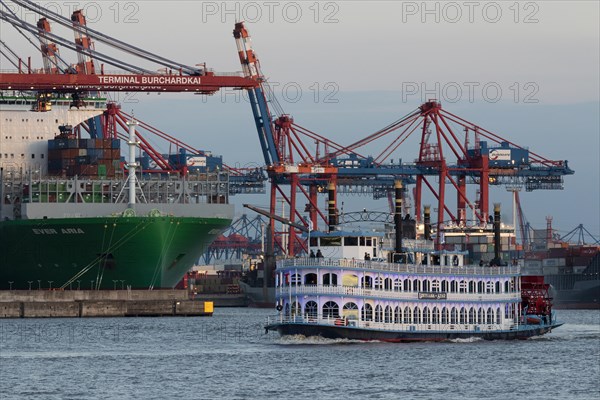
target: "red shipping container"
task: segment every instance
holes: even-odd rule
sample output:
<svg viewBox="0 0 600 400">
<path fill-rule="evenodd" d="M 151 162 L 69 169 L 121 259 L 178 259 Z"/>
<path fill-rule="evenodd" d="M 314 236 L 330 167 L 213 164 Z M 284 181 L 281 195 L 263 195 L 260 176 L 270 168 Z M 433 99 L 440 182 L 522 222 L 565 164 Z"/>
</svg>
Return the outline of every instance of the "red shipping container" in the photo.
<svg viewBox="0 0 600 400">
<path fill-rule="evenodd" d="M 580 254 L 582 256 L 586 256 L 591 257 L 597 254 L 599 250 L 599 247 L 593 246 L 595 247 L 581 247 Z"/>
</svg>

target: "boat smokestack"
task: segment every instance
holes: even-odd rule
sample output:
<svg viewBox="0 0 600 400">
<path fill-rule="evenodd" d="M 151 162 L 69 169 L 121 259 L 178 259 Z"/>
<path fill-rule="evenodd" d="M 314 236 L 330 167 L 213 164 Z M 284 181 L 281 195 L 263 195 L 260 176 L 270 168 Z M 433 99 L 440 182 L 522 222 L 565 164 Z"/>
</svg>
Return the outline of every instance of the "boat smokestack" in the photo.
<svg viewBox="0 0 600 400">
<path fill-rule="evenodd" d="M 500 250 L 501 249 L 500 244 L 501 240 L 500 239 L 500 224 L 501 220 L 500 211 L 500 203 L 494 203 L 494 220 L 493 224 L 494 232 L 494 265 L 501 265 Z"/>
<path fill-rule="evenodd" d="M 336 187 L 334 182 L 330 182 L 328 186 L 328 226 L 329 232 L 333 232 L 337 224 L 336 205 Z"/>
<path fill-rule="evenodd" d="M 128 168 L 129 198 L 128 204 L 130 208 L 134 208 L 136 201 L 136 172 L 137 164 L 135 158 L 135 151 L 137 146 L 135 129 L 138 124 L 133 118 L 129 121 L 127 121 L 127 125 L 129 128 L 129 139 L 128 143 L 129 151 L 129 159 L 127 165 Z"/>
<path fill-rule="evenodd" d="M 403 233 L 402 220 L 402 180 L 395 180 L 395 210 L 394 214 L 395 234 L 395 253 L 402 253 L 402 237 Z"/>
<path fill-rule="evenodd" d="M 424 236 L 425 240 L 431 240 L 431 218 L 430 209 L 431 209 L 430 205 L 425 205 L 424 208 Z"/>
</svg>

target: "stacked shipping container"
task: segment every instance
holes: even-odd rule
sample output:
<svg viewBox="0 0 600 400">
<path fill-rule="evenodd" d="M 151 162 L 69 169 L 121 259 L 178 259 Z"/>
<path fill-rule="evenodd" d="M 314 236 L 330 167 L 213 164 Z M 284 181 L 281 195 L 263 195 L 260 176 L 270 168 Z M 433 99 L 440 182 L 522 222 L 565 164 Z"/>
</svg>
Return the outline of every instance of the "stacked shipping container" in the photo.
<svg viewBox="0 0 600 400">
<path fill-rule="evenodd" d="M 115 177 L 116 172 L 120 170 L 121 161 L 120 144 L 120 139 L 87 139 L 57 138 L 48 141 L 48 170 L 50 175 L 65 176 L 69 177 L 76 176 L 88 177 L 109 178 Z"/>
</svg>

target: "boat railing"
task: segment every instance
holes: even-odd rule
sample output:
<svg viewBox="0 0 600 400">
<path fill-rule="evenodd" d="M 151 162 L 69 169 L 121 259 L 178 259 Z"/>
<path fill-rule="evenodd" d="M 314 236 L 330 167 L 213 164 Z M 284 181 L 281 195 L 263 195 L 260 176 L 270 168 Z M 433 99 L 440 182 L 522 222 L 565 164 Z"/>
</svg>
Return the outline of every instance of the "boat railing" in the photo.
<svg viewBox="0 0 600 400">
<path fill-rule="evenodd" d="M 444 274 L 467 275 L 514 275 L 520 273 L 520 266 L 502 266 L 498 267 L 478 266 L 435 266 L 416 264 L 406 264 L 392 263 L 377 261 L 366 261 L 353 259 L 321 258 L 293 258 L 278 261 L 277 269 L 281 269 L 295 267 L 328 267 L 350 269 L 366 269 L 419 274 Z"/>
<path fill-rule="evenodd" d="M 285 298 L 289 296 L 304 295 L 329 295 L 344 296 L 367 297 L 408 300 L 422 300 L 418 295 L 425 293 L 415 291 L 407 292 L 384 289 L 378 289 L 344 286 L 322 285 L 299 285 L 295 286 L 287 286 L 276 288 L 276 296 Z M 520 299 L 520 292 L 496 293 L 467 293 L 437 292 L 425 292 L 428 294 L 437 295 L 435 294 L 444 295 L 444 300 L 453 301 L 502 301 Z M 436 297 L 435 300 L 441 300 Z"/>
<path fill-rule="evenodd" d="M 339 316 L 317 316 L 305 314 L 303 315 L 286 315 L 282 313 L 279 315 L 267 317 L 267 325 L 282 324 L 295 324 L 318 325 L 347 327 L 363 329 L 389 330 L 392 331 L 416 331 L 420 332 L 427 331 L 465 331 L 478 332 L 522 329 L 515 325 L 510 319 L 501 324 L 449 323 L 442 324 L 438 323 L 400 323 L 358 319 Z"/>
<path fill-rule="evenodd" d="M 94 179 L 83 177 L 66 178 L 60 177 L 43 177 L 36 173 L 19 174 L 5 170 L 3 175 L 4 193 L 12 198 L 19 198 L 24 203 L 127 203 L 127 196 L 121 196 L 128 182 L 121 178 L 114 178 Z M 211 172 L 200 174 L 188 174 L 183 180 L 176 177 L 172 179 L 153 179 L 149 177 L 138 178 L 139 186 L 146 203 L 189 203 L 218 202 L 221 195 L 225 199 L 228 195 L 229 187 L 228 174 L 221 172 L 215 173 Z"/>
</svg>

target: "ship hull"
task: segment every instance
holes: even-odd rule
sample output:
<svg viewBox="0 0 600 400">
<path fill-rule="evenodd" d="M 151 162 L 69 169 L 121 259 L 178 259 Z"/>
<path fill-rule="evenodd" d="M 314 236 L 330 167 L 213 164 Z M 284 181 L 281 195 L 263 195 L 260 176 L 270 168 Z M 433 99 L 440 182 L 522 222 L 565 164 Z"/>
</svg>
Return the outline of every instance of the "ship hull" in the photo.
<svg viewBox="0 0 600 400">
<path fill-rule="evenodd" d="M 358 328 L 354 327 L 311 324 L 304 324 L 285 323 L 281 324 L 272 324 L 265 327 L 266 331 L 276 331 L 283 336 L 292 335 L 317 336 L 329 339 L 342 339 L 368 341 L 401 342 L 440 341 L 479 338 L 486 340 L 505 340 L 524 339 L 545 334 L 563 324 L 556 324 L 540 326 L 526 325 L 516 330 L 504 331 L 456 331 L 452 332 L 444 331 L 419 332 L 411 331 L 398 331 Z"/>
<path fill-rule="evenodd" d="M 203 253 L 216 236 L 229 226 L 231 219 L 224 218 L 155 216 L 71 218 L 10 220 L 0 222 L 0 290 L 13 289 L 41 289 L 54 288 L 109 289 L 127 287 L 138 289 L 159 288 L 173 288 Z"/>
</svg>

